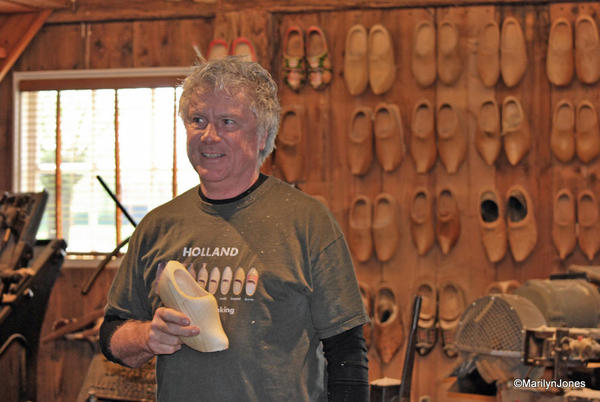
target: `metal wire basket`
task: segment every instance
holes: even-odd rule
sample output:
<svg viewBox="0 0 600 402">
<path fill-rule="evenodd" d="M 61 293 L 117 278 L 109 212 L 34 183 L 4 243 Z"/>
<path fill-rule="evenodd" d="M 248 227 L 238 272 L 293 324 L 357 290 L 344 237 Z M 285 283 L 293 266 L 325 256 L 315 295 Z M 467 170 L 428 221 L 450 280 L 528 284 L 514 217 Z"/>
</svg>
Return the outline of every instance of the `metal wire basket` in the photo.
<svg viewBox="0 0 600 402">
<path fill-rule="evenodd" d="M 501 383 L 516 378 L 527 378 L 536 379 L 540 378 L 543 372 L 543 368 L 523 365 L 521 357 L 524 347 L 524 328 L 536 328 L 546 324 L 544 317 L 535 305 L 528 300 L 520 296 L 508 294 L 498 294 L 485 296 L 473 302 L 464 312 L 460 320 L 456 335 L 455 345 L 464 361 L 474 361 L 479 372 L 483 379 L 489 383 L 496 381 Z"/>
</svg>

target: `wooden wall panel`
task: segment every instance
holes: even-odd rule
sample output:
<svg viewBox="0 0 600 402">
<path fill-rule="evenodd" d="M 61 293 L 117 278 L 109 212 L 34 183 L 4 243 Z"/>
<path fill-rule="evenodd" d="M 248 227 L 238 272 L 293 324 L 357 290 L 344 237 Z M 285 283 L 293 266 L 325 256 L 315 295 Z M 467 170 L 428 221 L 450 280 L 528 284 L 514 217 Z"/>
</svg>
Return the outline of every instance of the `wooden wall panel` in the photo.
<svg viewBox="0 0 600 402">
<path fill-rule="evenodd" d="M 40 345 L 38 362 L 37 383 L 38 401 L 75 401 L 82 385 L 89 365 L 94 354 L 99 351 L 96 346 L 85 340 L 75 340 L 57 339 Z M 80 318 L 84 315 L 104 306 L 106 302 L 106 293 L 114 276 L 115 269 L 105 269 L 99 276 L 89 293 L 85 296 L 81 295 L 81 289 L 88 279 L 93 270 L 89 267 L 79 267 L 67 268 L 63 267 L 51 293 L 41 335 L 42 340 L 51 331 L 54 323 L 62 319 L 75 319 Z"/>
<path fill-rule="evenodd" d="M 72 24 L 68 25 L 47 25 L 43 27 L 32 41 L 19 60 L 15 65 L 14 71 L 57 70 L 68 70 L 84 68 L 85 62 L 85 44 L 84 40 L 85 30 L 85 26 L 78 24 Z"/>
<path fill-rule="evenodd" d="M 47 25 L 43 27 L 32 41 L 29 46 L 15 65 L 14 71 L 34 71 L 45 70 L 78 69 L 84 68 L 85 64 L 85 26 L 81 24 L 69 24 L 65 25 Z"/>
<path fill-rule="evenodd" d="M 117 22 L 113 23 L 104 23 L 86 24 L 85 63 L 87 68 L 125 68 L 134 66 L 133 46 L 133 24 L 130 22 Z"/>
</svg>

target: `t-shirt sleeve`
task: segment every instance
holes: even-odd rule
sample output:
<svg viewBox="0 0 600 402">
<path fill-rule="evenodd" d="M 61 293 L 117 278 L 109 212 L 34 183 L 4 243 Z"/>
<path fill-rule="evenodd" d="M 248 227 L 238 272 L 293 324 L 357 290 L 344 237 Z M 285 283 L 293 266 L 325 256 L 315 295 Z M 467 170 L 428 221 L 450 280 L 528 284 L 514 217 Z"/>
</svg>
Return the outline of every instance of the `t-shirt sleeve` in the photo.
<svg viewBox="0 0 600 402">
<path fill-rule="evenodd" d="M 340 234 L 338 238 L 324 248 L 313 261 L 311 267 L 313 287 L 310 304 L 313 324 L 318 335 L 321 339 L 333 336 L 357 326 L 369 322 L 360 294 L 350 254 L 344 237 Z"/>
<path fill-rule="evenodd" d="M 107 303 L 105 310 L 105 315 L 109 315 L 116 316 L 122 319 L 134 319 L 144 321 L 152 320 L 152 308 L 148 300 L 148 293 L 145 282 L 143 272 L 143 265 L 139 256 L 141 252 L 141 244 L 143 237 L 143 230 L 141 226 L 138 226 L 129 243 L 128 250 L 122 261 L 114 279 L 108 294 Z"/>
</svg>

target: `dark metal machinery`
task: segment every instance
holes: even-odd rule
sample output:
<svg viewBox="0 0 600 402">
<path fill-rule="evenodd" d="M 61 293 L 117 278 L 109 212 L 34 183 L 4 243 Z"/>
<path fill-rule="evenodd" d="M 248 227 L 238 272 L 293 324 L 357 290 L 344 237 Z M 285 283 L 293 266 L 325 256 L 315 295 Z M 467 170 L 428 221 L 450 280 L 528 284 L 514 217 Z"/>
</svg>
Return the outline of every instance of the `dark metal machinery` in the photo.
<svg viewBox="0 0 600 402">
<path fill-rule="evenodd" d="M 8 351 L 16 350 L 20 358 L 17 364 L 9 365 L 13 369 L 2 373 L 4 378 L 0 383 L 0 393 L 6 401 L 32 401 L 36 399 L 36 380 L 37 358 L 41 328 L 52 288 L 63 263 L 66 247 L 64 240 L 56 239 L 36 243 L 35 237 L 41 221 L 48 194 L 44 191 L 39 193 L 4 194 L 0 202 L 0 364 L 9 355 Z M 10 380 L 11 375 L 19 378 Z M 16 384 L 18 389 L 12 389 Z"/>
<path fill-rule="evenodd" d="M 536 279 L 528 280 L 511 294 L 492 294 L 479 298 L 469 305 L 461 317 L 456 336 L 456 347 L 460 351 L 462 362 L 457 369 L 458 384 L 460 392 L 483 393 L 484 385 L 492 385 L 497 389 L 498 400 L 505 401 L 521 400 L 526 401 L 600 401 L 600 305 L 600 293 L 592 274 L 598 274 L 600 267 L 585 267 L 571 273 L 552 276 L 544 280 Z"/>
</svg>

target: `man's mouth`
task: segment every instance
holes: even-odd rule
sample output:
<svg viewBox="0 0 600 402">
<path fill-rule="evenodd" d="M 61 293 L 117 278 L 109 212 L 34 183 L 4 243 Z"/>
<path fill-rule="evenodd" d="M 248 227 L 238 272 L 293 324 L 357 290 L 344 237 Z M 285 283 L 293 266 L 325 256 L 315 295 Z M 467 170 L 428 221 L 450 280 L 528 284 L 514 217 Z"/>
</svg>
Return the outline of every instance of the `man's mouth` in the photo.
<svg viewBox="0 0 600 402">
<path fill-rule="evenodd" d="M 214 159 L 219 158 L 225 156 L 225 154 L 221 153 L 209 153 L 203 152 L 201 153 L 204 158 L 210 159 Z"/>
</svg>

